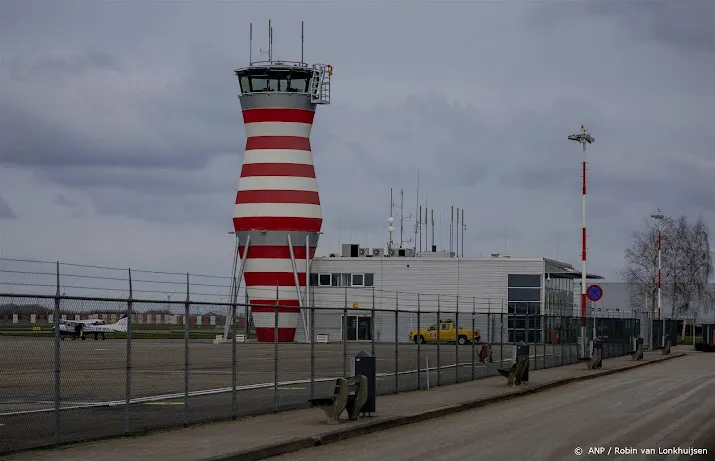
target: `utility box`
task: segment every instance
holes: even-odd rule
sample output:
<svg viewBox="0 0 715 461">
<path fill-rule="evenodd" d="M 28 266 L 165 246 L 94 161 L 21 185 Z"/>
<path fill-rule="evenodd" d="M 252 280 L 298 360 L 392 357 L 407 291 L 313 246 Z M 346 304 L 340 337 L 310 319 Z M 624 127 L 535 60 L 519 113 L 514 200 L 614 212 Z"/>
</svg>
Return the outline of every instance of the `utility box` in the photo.
<svg viewBox="0 0 715 461">
<path fill-rule="evenodd" d="M 367 399 L 360 412 L 364 415 L 366 412 L 371 414 L 376 412 L 376 362 L 374 357 L 362 349 L 354 358 L 354 375 L 362 375 L 366 376 L 368 384 L 368 394 Z"/>
<path fill-rule="evenodd" d="M 600 351 L 600 356 L 603 360 L 604 357 L 603 352 L 604 343 L 597 337 L 593 342 L 593 349 L 594 355 L 597 350 Z"/>
<path fill-rule="evenodd" d="M 517 359 L 522 356 L 529 358 L 529 345 L 521 341 L 516 344 L 516 357 Z M 528 382 L 530 364 L 528 360 L 527 361 L 526 366 L 523 373 L 521 380 L 523 382 Z"/>
</svg>

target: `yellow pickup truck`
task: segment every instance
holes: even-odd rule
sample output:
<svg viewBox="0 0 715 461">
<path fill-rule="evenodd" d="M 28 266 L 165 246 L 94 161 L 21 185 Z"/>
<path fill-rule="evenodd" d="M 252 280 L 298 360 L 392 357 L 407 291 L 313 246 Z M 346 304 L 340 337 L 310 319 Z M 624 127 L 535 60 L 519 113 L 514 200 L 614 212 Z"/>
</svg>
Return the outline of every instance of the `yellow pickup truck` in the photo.
<svg viewBox="0 0 715 461">
<path fill-rule="evenodd" d="M 451 320 L 436 323 L 426 328 L 411 331 L 409 335 L 409 340 L 418 343 L 428 343 L 437 342 L 439 332 L 439 342 L 457 342 L 460 344 L 470 343 L 472 341 L 478 342 L 481 340 L 480 329 L 473 330 L 460 328 L 457 332 L 455 322 Z"/>
</svg>

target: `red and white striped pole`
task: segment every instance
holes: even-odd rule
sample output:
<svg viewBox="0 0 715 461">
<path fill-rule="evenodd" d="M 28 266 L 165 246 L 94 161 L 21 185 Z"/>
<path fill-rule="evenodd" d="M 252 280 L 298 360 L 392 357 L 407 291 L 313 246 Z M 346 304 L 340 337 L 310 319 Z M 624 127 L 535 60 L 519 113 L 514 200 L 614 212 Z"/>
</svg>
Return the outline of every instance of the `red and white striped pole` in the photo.
<svg viewBox="0 0 715 461">
<path fill-rule="evenodd" d="M 587 192 L 586 185 L 586 172 L 587 168 L 586 155 L 586 143 L 582 142 L 583 159 L 582 164 L 582 253 L 581 257 L 582 263 L 581 303 L 581 315 L 583 319 L 583 325 L 586 326 L 585 319 L 587 312 L 586 276 L 587 270 L 587 246 L 586 242 L 587 238 L 586 223 L 586 196 Z"/>
<path fill-rule="evenodd" d="M 582 124 L 581 129 L 579 133 L 568 136 L 568 139 L 578 142 L 582 145 L 583 160 L 582 163 L 582 227 L 581 231 L 582 237 L 582 248 L 581 257 L 582 261 L 581 286 L 581 301 L 582 333 L 584 352 L 585 350 L 585 329 L 587 325 L 586 315 L 587 311 L 586 277 L 587 271 L 587 248 L 586 239 L 587 235 L 586 228 L 586 171 L 587 167 L 586 148 L 586 144 L 592 144 L 595 140 L 587 131 Z"/>
<path fill-rule="evenodd" d="M 661 222 L 659 219 L 658 240 L 658 277 L 657 281 L 658 297 L 658 320 L 661 320 L 661 273 L 662 269 L 661 262 L 661 247 L 662 237 Z"/>
<path fill-rule="evenodd" d="M 650 216 L 658 221 L 657 255 L 658 260 L 657 279 L 657 288 L 658 320 L 661 320 L 662 305 L 661 284 L 662 277 L 661 276 L 662 268 L 661 259 L 662 237 L 662 222 L 664 218 L 662 210 L 658 209 L 656 214 Z M 665 324 L 663 321 L 662 330 L 663 347 L 665 344 L 666 335 L 665 330 Z"/>
</svg>

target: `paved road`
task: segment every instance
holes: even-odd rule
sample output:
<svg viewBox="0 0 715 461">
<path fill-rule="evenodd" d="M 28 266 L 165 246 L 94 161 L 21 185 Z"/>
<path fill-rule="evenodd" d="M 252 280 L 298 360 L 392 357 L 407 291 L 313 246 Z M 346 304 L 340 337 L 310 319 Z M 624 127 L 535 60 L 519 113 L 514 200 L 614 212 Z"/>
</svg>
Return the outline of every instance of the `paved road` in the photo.
<svg viewBox="0 0 715 461">
<path fill-rule="evenodd" d="M 715 460 L 715 356 L 711 354 L 692 354 L 674 361 L 574 384 L 543 393 L 451 416 L 399 428 L 274 458 L 271 461 L 312 461 L 348 459 L 353 461 L 383 459 L 395 461 L 428 458 L 432 461 L 462 459 L 555 461 L 592 459 L 662 461 Z M 669 449 L 673 447 L 707 449 L 709 454 L 696 455 L 658 454 L 658 450 Z M 611 455 L 588 455 L 588 447 L 605 447 L 606 454 L 611 447 Z M 633 454 L 614 454 L 615 447 L 638 450 Z M 577 446 L 587 451 L 581 457 L 573 454 Z M 655 449 L 654 454 L 640 454 L 640 450 L 646 448 Z"/>
</svg>

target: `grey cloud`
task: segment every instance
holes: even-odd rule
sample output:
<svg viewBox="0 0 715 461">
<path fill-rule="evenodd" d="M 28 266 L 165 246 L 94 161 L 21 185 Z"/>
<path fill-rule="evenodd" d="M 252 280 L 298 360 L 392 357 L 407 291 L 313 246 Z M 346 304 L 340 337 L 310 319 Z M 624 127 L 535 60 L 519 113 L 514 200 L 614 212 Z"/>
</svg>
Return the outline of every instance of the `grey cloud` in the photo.
<svg viewBox="0 0 715 461">
<path fill-rule="evenodd" d="M 241 158 L 238 154 L 222 154 L 217 153 L 206 155 L 209 159 L 203 169 L 174 168 L 174 165 L 154 168 L 147 168 L 144 164 L 131 167 L 118 166 L 109 168 L 105 165 L 99 166 L 73 166 L 39 167 L 34 170 L 38 178 L 51 181 L 75 189 L 92 189 L 110 186 L 115 186 L 128 191 L 153 194 L 161 196 L 180 196 L 210 193 L 235 189 L 237 179 L 240 172 Z"/>
<path fill-rule="evenodd" d="M 59 78 L 73 77 L 80 73 L 96 70 L 122 71 L 123 67 L 121 61 L 107 53 L 96 50 L 89 49 L 65 55 L 45 55 L 33 60 L 14 57 L 7 59 L 5 63 L 8 75 L 11 83 L 37 79 L 48 83 Z"/>
<path fill-rule="evenodd" d="M 619 38 L 627 36 L 640 40 L 653 41 L 669 45 L 680 51 L 714 53 L 715 49 L 715 3 L 709 0 L 655 1 L 612 1 L 594 0 L 582 2 L 561 2 L 544 5 L 540 8 L 533 10 L 532 19 L 529 24 L 532 29 L 542 29 L 552 30 L 554 26 L 568 22 L 575 24 L 584 23 L 599 18 L 614 21 L 619 27 L 616 32 L 622 34 Z M 590 49 L 590 42 L 583 41 L 585 53 Z"/>
<path fill-rule="evenodd" d="M 420 173 L 421 204 L 427 195 L 438 216 L 437 243 L 447 244 L 449 205 L 465 206 L 468 225 L 465 253 L 503 252 L 503 227 L 507 227 L 507 251 L 516 256 L 546 254 L 578 263 L 580 212 L 580 148 L 565 137 L 585 122 L 596 138 L 589 164 L 589 249 L 594 269 L 610 271 L 622 264 L 622 252 L 630 233 L 654 207 L 712 213 L 710 175 L 699 163 L 673 160 L 682 154 L 706 163 L 710 154 L 710 100 L 707 59 L 691 57 L 709 48 L 686 43 L 709 39 L 706 31 L 683 30 L 682 10 L 663 20 L 661 6 L 560 2 L 552 8 L 544 4 L 475 3 L 444 6 L 390 2 L 373 11 L 374 5 L 330 1 L 307 20 L 306 57 L 335 64 L 333 104 L 318 109 L 312 141 L 324 218 L 323 252 L 335 251 L 338 240 L 365 239 L 371 247 L 386 241 L 389 190 L 405 188 L 406 235 L 413 235 L 417 169 Z M 58 184 L 50 203 L 68 205 L 61 194 L 81 203 L 86 215 L 70 214 L 68 221 L 86 220 L 87 232 L 93 232 L 95 215 L 148 235 L 165 225 L 177 232 L 191 224 L 203 224 L 195 236 L 229 228 L 245 140 L 233 69 L 247 62 L 248 21 L 254 21 L 254 59 L 265 42 L 260 24 L 273 17 L 279 57 L 298 56 L 301 4 L 290 5 L 291 14 L 258 4 L 174 4 L 90 3 L 72 8 L 56 3 L 0 2 L 0 36 L 6 51 L 0 73 L 0 161 L 33 172 L 38 184 Z M 635 30 L 620 28 L 633 52 L 612 42 L 613 23 L 636 20 Z M 652 39 L 691 47 L 695 53 L 678 55 L 665 47 L 635 44 Z M 586 63 L 573 57 L 580 42 L 594 58 Z M 17 250 L 31 252 L 32 244 L 26 243 Z M 158 252 L 156 260 L 177 257 Z"/>
<path fill-rule="evenodd" d="M 178 199 L 174 197 L 117 190 L 112 188 L 93 189 L 89 198 L 99 215 L 132 218 L 138 218 L 147 223 L 159 223 L 165 225 L 180 225 L 185 223 L 198 224 L 203 224 L 211 228 L 224 227 L 229 231 L 232 227 L 231 217 L 233 210 L 233 202 L 232 197 L 223 194 L 185 195 Z"/>
<path fill-rule="evenodd" d="M 612 1 L 586 2 L 588 9 L 602 15 L 616 18 L 625 29 L 644 38 L 653 39 L 669 44 L 683 51 L 703 51 L 715 54 L 715 3 L 708 0 L 686 0 L 684 1 L 648 1 L 616 2 Z"/>
<path fill-rule="evenodd" d="M 60 194 L 56 196 L 56 203 L 59 205 L 70 208 L 73 208 L 77 206 L 77 204 L 75 201 L 68 199 L 65 195 L 61 194 Z"/>
<path fill-rule="evenodd" d="M 0 153 L 0 160 L 10 164 L 62 166 L 94 165 L 109 166 L 141 166 L 145 168 L 160 168 L 193 169 L 203 167 L 214 153 L 242 151 L 241 140 L 243 133 L 241 113 L 236 100 L 236 84 L 227 68 L 224 77 L 216 76 L 216 64 L 220 59 L 207 53 L 208 57 L 196 58 L 198 66 L 184 77 L 184 85 L 153 94 L 131 106 L 131 113 L 117 113 L 121 122 L 137 117 L 149 135 L 143 139 L 135 139 L 132 132 L 124 132 L 121 125 L 111 132 L 112 139 L 102 138 L 72 120 L 73 107 L 67 107 L 62 119 L 48 119 L 41 99 L 31 108 L 25 100 L 16 101 L 12 93 L 12 79 L 0 92 L 0 133 L 4 146 Z M 11 62 L 9 74 L 26 85 L 25 77 L 31 77 L 33 84 L 41 88 L 51 87 L 58 76 L 54 69 L 67 75 L 69 82 L 93 71 L 110 69 L 118 79 L 124 76 L 126 66 L 120 58 L 100 53 L 88 52 L 61 56 L 53 56 L 23 60 L 16 58 Z M 111 82 L 96 81 L 97 86 L 104 89 L 101 103 L 112 106 Z M 60 87 L 55 90 L 61 93 L 64 89 Z"/>
<path fill-rule="evenodd" d="M 0 195 L 0 220 L 5 219 L 15 219 L 16 217 L 15 213 L 5 199 Z"/>
</svg>

